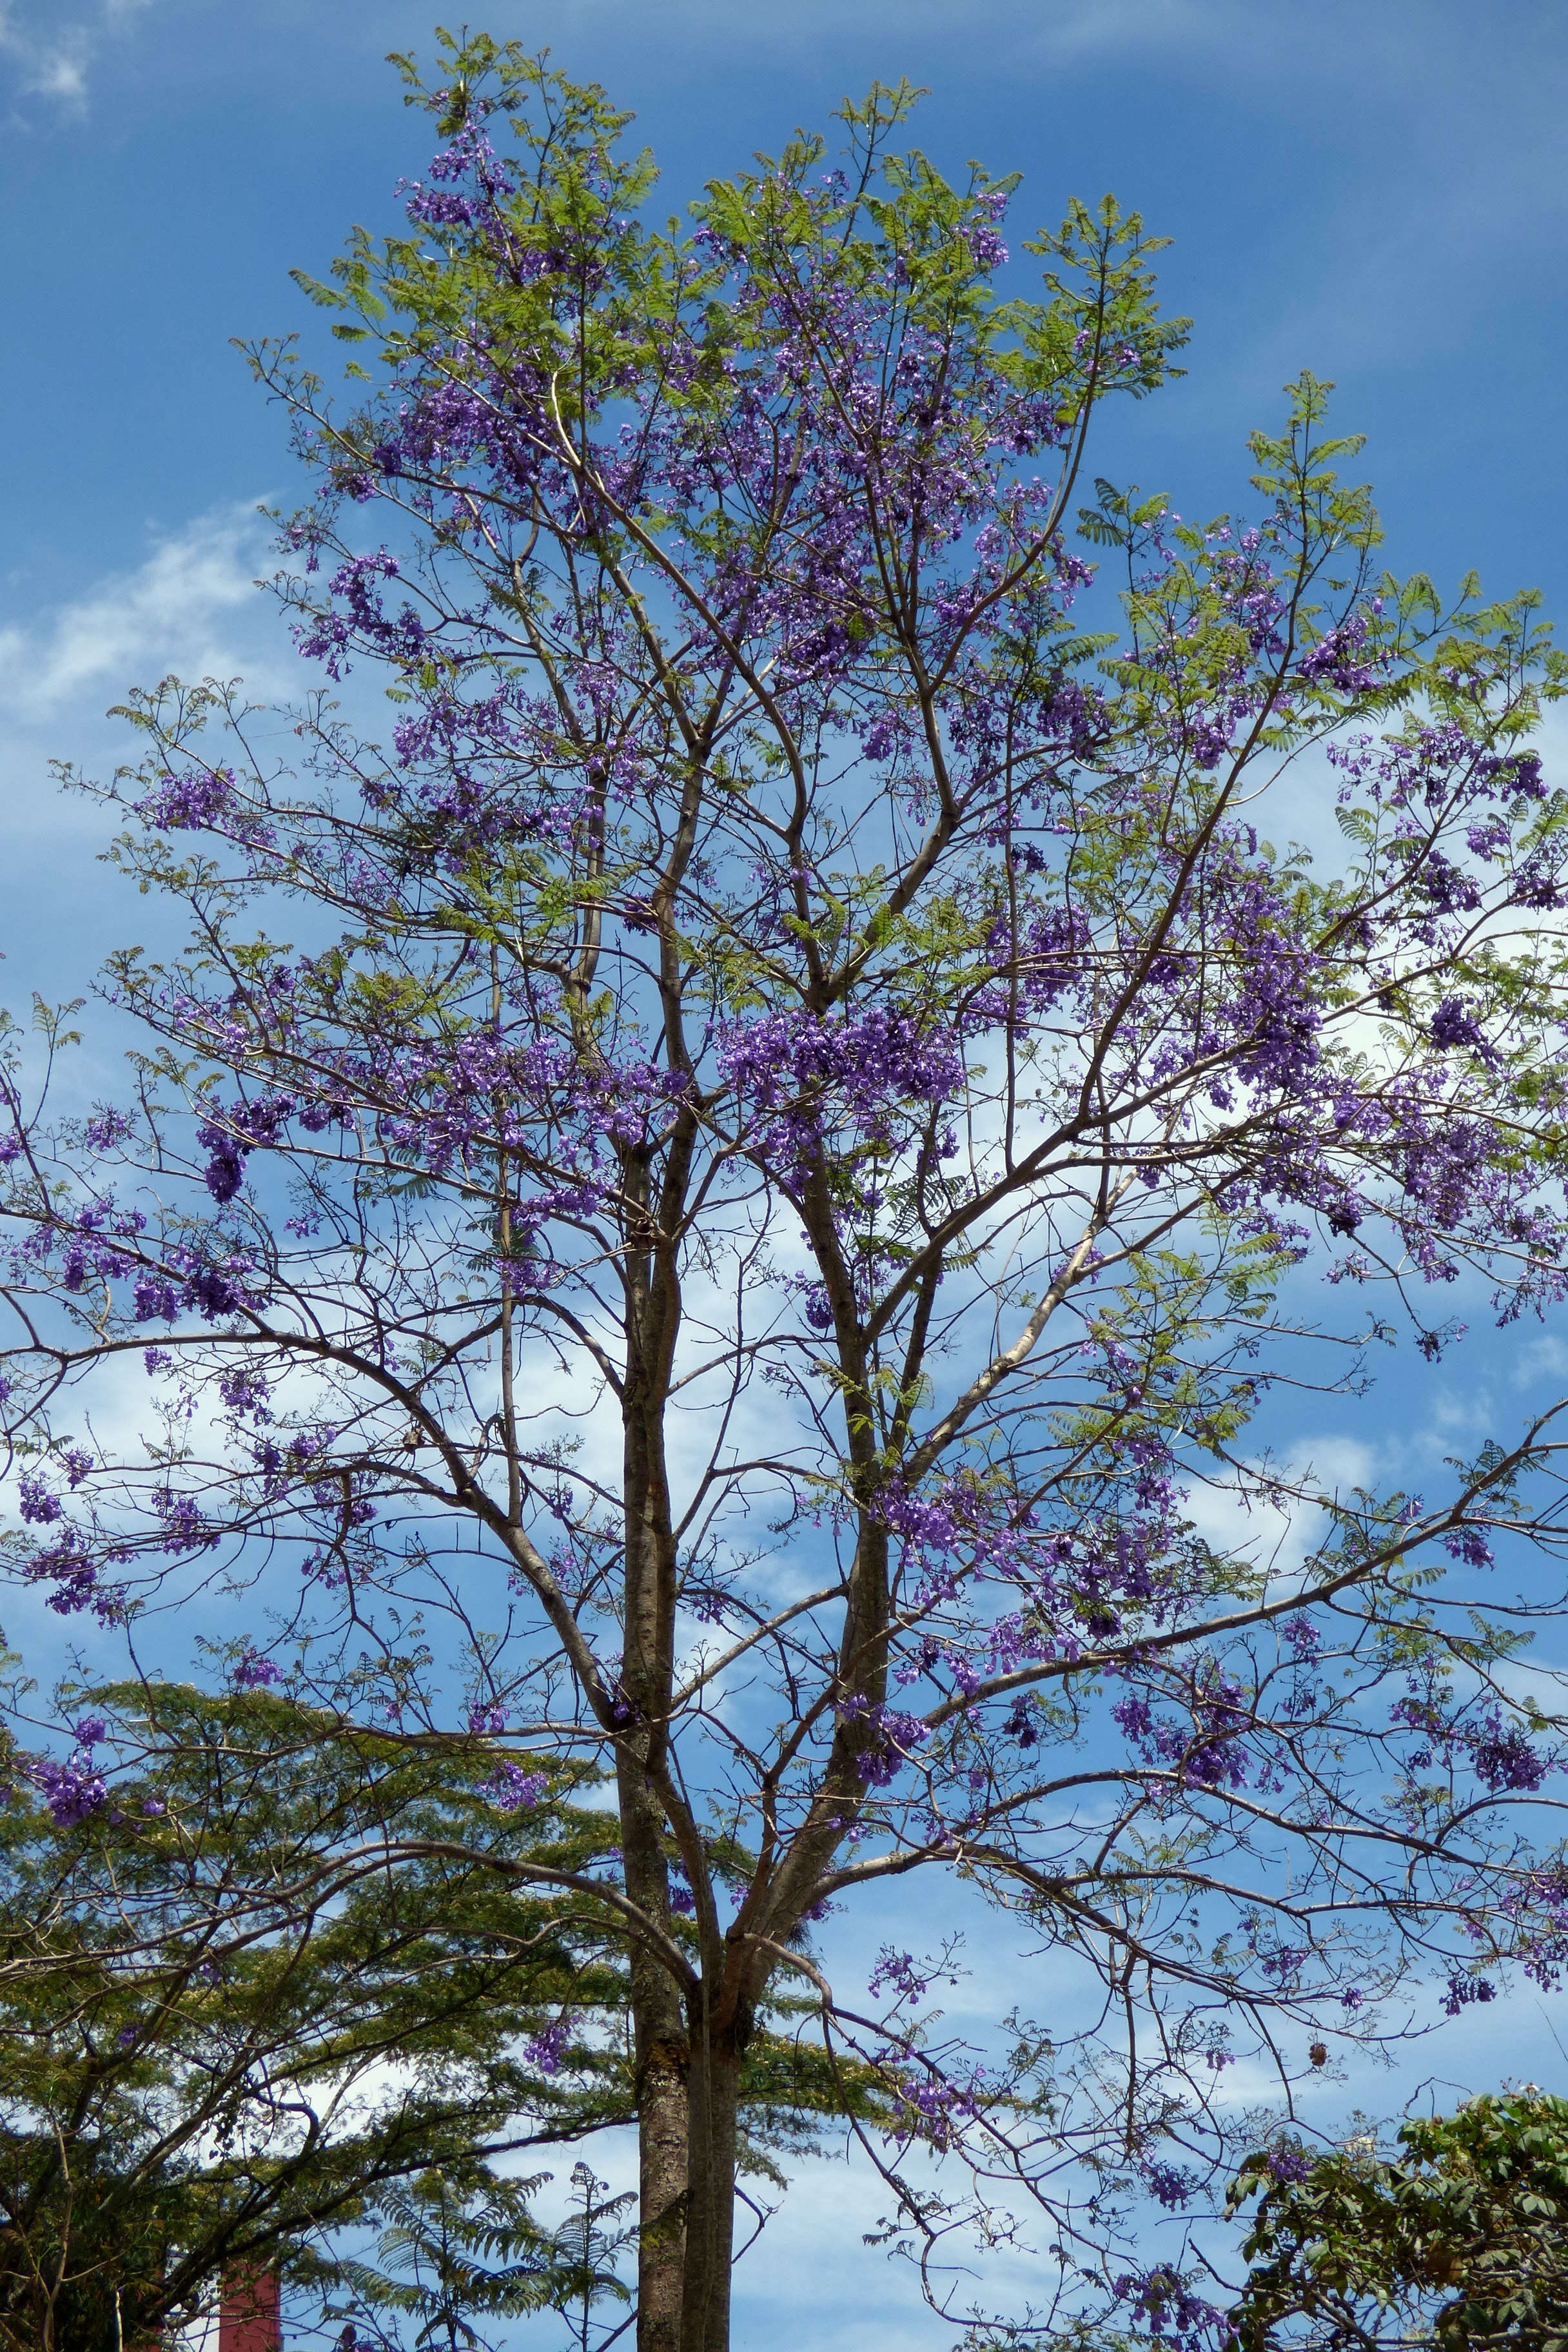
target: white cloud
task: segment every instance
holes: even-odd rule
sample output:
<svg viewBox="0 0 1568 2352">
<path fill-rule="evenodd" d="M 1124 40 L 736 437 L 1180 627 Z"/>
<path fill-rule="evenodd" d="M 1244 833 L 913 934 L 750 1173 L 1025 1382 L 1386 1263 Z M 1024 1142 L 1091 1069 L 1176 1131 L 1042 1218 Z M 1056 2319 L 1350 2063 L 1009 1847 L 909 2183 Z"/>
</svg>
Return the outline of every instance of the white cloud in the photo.
<svg viewBox="0 0 1568 2352">
<path fill-rule="evenodd" d="M 1194 1484 L 1184 1508 L 1198 1535 L 1215 1547 L 1268 1570 L 1279 1584 L 1287 1584 L 1299 1574 L 1313 1547 L 1329 1530 L 1323 1509 L 1310 1496 L 1345 1500 L 1357 1489 L 1372 1489 L 1391 1466 L 1386 1447 L 1375 1448 L 1348 1436 L 1329 1434 L 1302 1441 L 1279 1466 L 1281 1484 L 1278 1499 L 1266 1499 L 1252 1485 L 1262 1465 L 1254 1464 L 1247 1482 Z"/>
<path fill-rule="evenodd" d="M 76 111 L 86 104 L 89 73 L 105 40 L 140 15 L 152 0 L 101 0 L 64 22 L 53 0 L 29 5 L 26 0 L 0 0 L 0 58 L 8 61 L 20 96 L 51 100 Z"/>
<path fill-rule="evenodd" d="M 1568 1368 L 1568 1347 L 1562 1339 L 1548 1333 L 1518 1342 L 1510 1352 L 1510 1374 L 1513 1386 L 1522 1389 L 1532 1388 L 1538 1381 L 1560 1388 Z"/>
<path fill-rule="evenodd" d="M 1358 78 L 1394 79 L 1408 49 L 1409 0 L 1392 7 L 1387 26 L 1371 26 L 1348 0 L 1321 0 L 1315 13 L 1261 7 L 1253 0 L 970 0 L 956 9 L 950 0 L 799 0 L 788 9 L 738 10 L 731 0 L 673 0 L 655 14 L 639 0 L 556 0 L 548 10 L 536 0 L 521 0 L 522 37 L 531 39 L 550 26 L 552 37 L 612 37 L 623 50 L 656 36 L 662 53 L 686 45 L 745 56 L 808 54 L 824 62 L 863 51 L 868 41 L 889 44 L 878 70 L 923 77 L 942 52 L 1041 80 L 1081 69 L 1143 63 L 1193 67 L 1224 77 L 1333 77 L 1346 38 L 1354 40 Z M 419 41 L 427 20 L 417 7 L 397 7 Z"/>
<path fill-rule="evenodd" d="M 108 576 L 33 624 L 0 626 L 0 713 L 34 725 L 71 709 L 89 693 L 115 695 L 174 669 L 185 676 L 228 676 L 255 666 L 250 643 L 256 632 L 237 625 L 240 614 L 257 612 L 256 575 L 268 567 L 268 530 L 249 500 L 216 509 L 156 541 L 145 560 L 134 571 Z M 248 662 L 237 650 L 246 642 Z"/>
</svg>

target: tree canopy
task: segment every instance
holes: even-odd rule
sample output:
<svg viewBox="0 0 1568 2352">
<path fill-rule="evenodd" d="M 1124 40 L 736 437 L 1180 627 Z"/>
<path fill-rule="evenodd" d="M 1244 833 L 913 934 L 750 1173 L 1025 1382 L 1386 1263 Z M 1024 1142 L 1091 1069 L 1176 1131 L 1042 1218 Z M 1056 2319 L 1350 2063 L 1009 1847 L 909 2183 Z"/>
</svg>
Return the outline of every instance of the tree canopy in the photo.
<svg viewBox="0 0 1568 2352">
<path fill-rule="evenodd" d="M 1244 2055 L 1291 2087 L 1434 1976 L 1458 2011 L 1516 1961 L 1550 1979 L 1563 1955 L 1568 1882 L 1550 1823 L 1556 1702 L 1521 1649 L 1559 1601 L 1561 1405 L 1496 1431 L 1419 1492 L 1341 1491 L 1258 1433 L 1270 1397 L 1363 1384 L 1389 1346 L 1416 1382 L 1479 1303 L 1503 1323 L 1558 1307 L 1568 1274 L 1562 1177 L 1564 819 L 1530 736 L 1563 673 L 1529 593 L 1497 604 L 1381 572 L 1377 515 L 1310 374 L 1251 448 L 1251 518 L 1197 523 L 1091 469 L 1101 404 L 1158 393 L 1186 331 L 1159 315 L 1144 226 L 1108 199 L 1021 243 L 1040 290 L 1013 291 L 1009 178 L 950 179 L 900 139 L 915 94 L 879 88 L 841 113 L 842 152 L 803 132 L 661 229 L 625 113 L 514 48 L 464 37 L 407 92 L 443 142 L 395 237 L 361 232 L 312 296 L 350 357 L 342 403 L 288 344 L 252 351 L 316 487 L 283 528 L 282 596 L 322 685 L 284 725 L 227 685 L 168 682 L 128 705 L 145 758 L 101 790 L 126 872 L 187 911 L 184 950 L 114 956 L 108 987 L 142 1040 L 120 1099 L 58 1100 L 65 1014 L 15 1047 L 5 1102 L 6 1565 L 55 1608 L 134 1629 L 177 1596 L 246 1593 L 244 1675 L 289 1671 L 344 1753 L 474 1735 L 498 1743 L 493 1804 L 603 1772 L 616 1791 L 614 1855 L 510 1854 L 501 1878 L 623 1951 L 638 2152 L 638 2352 L 723 2352 L 744 2077 L 764 2000 L 805 2000 L 847 2126 L 889 2181 L 889 2235 L 952 2307 L 951 2247 L 1040 2226 L 1043 2328 L 1157 2293 L 1126 2240 L 1130 2199 L 1183 2200 L 1235 2166 L 1224 2072 Z M 884 1948 L 868 1987 L 836 1982 L 811 1925 L 920 1871 L 994 1910 L 1037 1960 L 1041 2001 L 966 2041 L 930 2014 L 954 1953 Z M 452 1866 L 499 1867 L 492 1836 L 466 1822 Z"/>
<path fill-rule="evenodd" d="M 616 1820 L 598 1803 L 592 1773 L 526 1773 L 483 1734 L 402 1742 L 245 1677 L 226 1691 L 148 1680 L 74 1695 L 75 1746 L 64 1756 L 13 1748 L 14 1786 L 0 1824 L 0 2347 L 14 2352 L 112 2352 L 210 2303 L 221 2279 L 267 2270 L 298 2287 L 310 2314 L 355 2326 L 367 2346 L 413 2345 L 445 2313 L 462 2325 L 596 2302 L 618 2292 L 619 2203 L 588 2170 L 574 2216 L 555 2229 L 536 2210 L 552 2152 L 634 2119 L 624 1950 L 609 1915 L 581 1895 L 564 1910 L 541 1884 L 611 1869 Z M 784 2154 L 811 2146 L 824 2114 L 881 2114 L 876 2081 L 832 2082 L 776 2001 L 759 2021 L 740 2084 L 743 2168 L 766 2190 Z"/>
<path fill-rule="evenodd" d="M 1252 2263 L 1243 2295 L 1230 2315 L 1235 2352 L 1279 2352 L 1287 2346 L 1322 2346 L 1351 2352 L 1388 2345 L 1430 2347 L 1430 2352 L 1478 2352 L 1493 2346 L 1529 2346 L 1532 2352 L 1563 2352 L 1568 2338 L 1568 2102 L 1529 2086 L 1468 2101 L 1454 2114 L 1409 2120 L 1398 2130 L 1396 2152 L 1380 2153 L 1374 2135 L 1314 2160 L 1283 2141 L 1254 2157 L 1231 2187 L 1233 2209 L 1257 2199 L 1245 2250 Z"/>
<path fill-rule="evenodd" d="M 484 1785 L 490 1759 L 338 1737 L 321 1714 L 262 1688 L 217 1694 L 153 1682 L 93 1693 L 77 1719 L 74 1751 L 29 1763 L 0 1820 L 0 2344 L 16 2352 L 114 2352 L 203 2304 L 224 2272 L 294 2264 L 433 2167 L 485 2166 L 628 2112 L 615 2040 L 587 2029 L 620 2008 L 619 1956 L 585 1908 L 565 1920 L 508 1871 L 517 1849 L 581 1873 L 609 1843 L 609 1818 L 563 1795 L 500 1814 Z M 591 2083 L 583 2050 L 601 2042 Z"/>
</svg>

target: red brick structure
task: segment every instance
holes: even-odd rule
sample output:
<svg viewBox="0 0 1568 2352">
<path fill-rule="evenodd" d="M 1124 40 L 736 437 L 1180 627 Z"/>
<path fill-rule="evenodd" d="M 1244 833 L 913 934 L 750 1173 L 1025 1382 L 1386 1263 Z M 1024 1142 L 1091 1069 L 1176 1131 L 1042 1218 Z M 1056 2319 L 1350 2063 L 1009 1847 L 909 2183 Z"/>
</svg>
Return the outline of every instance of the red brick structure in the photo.
<svg viewBox="0 0 1568 2352">
<path fill-rule="evenodd" d="M 226 2280 L 220 2306 L 216 2352 L 281 2352 L 279 2286 L 275 2278 L 268 2273 Z"/>
</svg>

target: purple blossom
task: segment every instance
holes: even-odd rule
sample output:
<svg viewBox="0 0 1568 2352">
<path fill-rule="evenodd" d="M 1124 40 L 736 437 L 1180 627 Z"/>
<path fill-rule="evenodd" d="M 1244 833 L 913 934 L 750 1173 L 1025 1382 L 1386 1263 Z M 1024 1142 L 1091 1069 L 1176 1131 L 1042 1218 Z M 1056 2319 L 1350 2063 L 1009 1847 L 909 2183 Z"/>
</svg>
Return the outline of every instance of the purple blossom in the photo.
<svg viewBox="0 0 1568 2352">
<path fill-rule="evenodd" d="M 1449 1977 L 1443 2003 L 1444 2013 L 1450 2018 L 1458 2016 L 1466 2006 L 1473 2004 L 1486 2004 L 1497 1998 L 1498 1988 L 1489 1979 L 1477 1975 L 1468 1975 L 1456 1972 Z"/>
<path fill-rule="evenodd" d="M 147 824 L 163 830 L 212 827 L 229 811 L 238 788 L 231 768 L 165 774 L 161 782 L 132 805 Z"/>
<path fill-rule="evenodd" d="M 1487 1043 L 1484 1034 L 1477 1022 L 1458 997 L 1449 997 L 1443 1000 L 1431 1022 L 1430 1034 L 1434 1044 L 1444 1048 L 1465 1046 L 1474 1050 L 1485 1050 Z"/>
<path fill-rule="evenodd" d="M 61 1518 L 62 1507 L 60 1500 L 45 1483 L 40 1475 L 33 1471 L 23 1471 L 17 1478 L 18 1511 L 24 1520 L 32 1524 L 46 1525 L 57 1522 Z"/>
<path fill-rule="evenodd" d="M 245 1172 L 245 1158 L 232 1139 L 205 1125 L 198 1132 L 198 1139 L 207 1146 L 210 1154 L 205 1170 L 205 1183 L 215 1201 L 221 1206 L 230 1202 L 241 1189 Z"/>
<path fill-rule="evenodd" d="M 925 1993 L 929 1979 L 920 1971 L 910 1953 L 895 1951 L 892 1947 L 883 1946 L 868 1981 L 868 1990 L 874 1995 L 890 1988 L 900 2000 L 917 2000 Z"/>
<path fill-rule="evenodd" d="M 258 1651 L 247 1643 L 231 1668 L 231 1679 L 237 1688 L 243 1689 L 268 1687 L 280 1680 L 281 1670 L 275 1661 Z"/>
<path fill-rule="evenodd" d="M 163 1549 L 174 1558 L 214 1549 L 221 1539 L 219 1530 L 205 1518 L 195 1496 L 163 1487 L 153 1497 L 162 1524 Z"/>
<path fill-rule="evenodd" d="M 80 1747 L 64 1762 L 49 1758 L 36 1758 L 24 1768 L 26 1776 L 44 1797 L 52 1819 L 61 1828 L 79 1826 L 106 1804 L 109 1791 L 102 1775 L 94 1768 L 89 1749 Z"/>
<path fill-rule="evenodd" d="M 909 1759 L 931 1738 L 929 1728 L 920 1717 L 907 1712 L 851 1699 L 839 1707 L 839 1722 L 847 1726 L 866 1725 L 869 1735 L 857 1755 L 857 1769 L 864 1785 L 889 1787 Z"/>
<path fill-rule="evenodd" d="M 537 2034 L 524 2042 L 524 2057 L 543 2074 L 549 2076 L 560 2071 L 569 2042 L 570 2030 L 566 2019 L 561 2018 L 545 2024 Z"/>
<path fill-rule="evenodd" d="M 539 1803 L 548 1786 L 548 1775 L 542 1771 L 526 1772 L 514 1762 L 508 1761 L 499 1766 L 480 1786 L 479 1791 L 499 1811 L 510 1812 L 531 1810 Z"/>
<path fill-rule="evenodd" d="M 1183 2276 L 1169 2265 L 1157 2265 L 1148 2270 L 1122 2274 L 1114 2281 L 1113 2293 L 1142 2324 L 1154 2343 L 1173 2352 L 1203 2352 L 1222 2343 L 1226 2330 L 1224 2315 L 1194 2292 Z"/>
<path fill-rule="evenodd" d="M 84 1128 L 83 1139 L 89 1150 L 95 1153 L 109 1153 L 135 1132 L 136 1122 L 129 1114 L 115 1106 L 108 1105 L 98 1108 Z"/>
<path fill-rule="evenodd" d="M 1539 1753 L 1515 1727 L 1505 1725 L 1495 1707 L 1469 1735 L 1471 1761 L 1478 1779 L 1496 1794 L 1506 1790 L 1533 1792 L 1541 1787 L 1551 1767 L 1549 1759 Z"/>
<path fill-rule="evenodd" d="M 1189 2201 L 1192 2192 L 1192 2184 L 1188 2175 L 1179 2168 L 1161 2161 L 1148 2161 L 1142 2168 L 1142 2179 L 1146 2188 L 1158 2203 L 1168 2210 L 1179 2210 Z"/>
</svg>

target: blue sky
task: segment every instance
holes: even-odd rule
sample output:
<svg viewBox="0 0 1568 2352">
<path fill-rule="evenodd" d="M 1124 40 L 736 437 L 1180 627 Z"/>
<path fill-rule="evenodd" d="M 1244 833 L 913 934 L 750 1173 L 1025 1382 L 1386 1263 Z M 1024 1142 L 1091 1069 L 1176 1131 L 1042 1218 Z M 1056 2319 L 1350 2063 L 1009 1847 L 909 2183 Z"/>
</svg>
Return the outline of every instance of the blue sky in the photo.
<svg viewBox="0 0 1568 2352">
<path fill-rule="evenodd" d="M 931 85 L 918 134 L 943 163 L 1022 170 L 1014 231 L 1110 187 L 1174 240 L 1163 270 L 1168 306 L 1195 319 L 1184 380 L 1113 422 L 1099 462 L 1205 514 L 1246 499 L 1245 432 L 1280 415 L 1279 384 L 1304 365 L 1336 381 L 1343 422 L 1366 433 L 1394 562 L 1452 583 L 1471 563 L 1498 590 L 1536 583 L 1558 612 L 1567 600 L 1560 455 L 1568 187 L 1558 152 L 1568 90 L 1568 14 L 1550 0 L 1319 0 L 1305 9 L 1258 0 L 795 0 L 774 8 L 721 0 L 502 0 L 490 21 L 635 107 L 673 210 L 701 184 L 881 76 Z M 426 0 L 0 0 L 0 270 L 11 295 L 11 363 L 0 379 L 0 446 L 10 454 L 0 564 L 0 919 L 15 982 L 66 989 L 88 945 L 121 924 L 105 877 L 77 866 L 68 930 L 44 919 L 68 841 L 84 847 L 95 821 L 48 795 L 48 755 L 102 762 L 117 748 L 100 714 L 136 679 L 217 667 L 277 685 L 289 652 L 247 584 L 267 561 L 253 503 L 291 490 L 280 416 L 258 399 L 229 338 L 317 328 L 287 271 L 325 268 L 353 221 L 391 225 L 396 177 L 421 168 L 425 121 L 405 110 L 384 53 L 428 36 Z"/>
<path fill-rule="evenodd" d="M 1165 259 L 1166 304 L 1195 320 L 1185 379 L 1114 422 L 1100 468 L 1169 490 L 1189 516 L 1245 500 L 1247 429 L 1279 417 L 1281 382 L 1305 365 L 1336 381 L 1344 426 L 1365 431 L 1395 566 L 1426 568 L 1447 587 L 1471 563 L 1497 591 L 1536 583 L 1555 614 L 1568 613 L 1563 417 L 1568 242 L 1568 12 L 1558 0 L 500 0 L 474 4 L 472 21 L 539 47 L 631 108 L 662 163 L 668 207 L 878 77 L 931 84 L 917 134 L 944 165 L 1022 170 L 1013 235 L 1110 187 L 1175 242 Z M 394 182 L 422 166 L 426 125 L 403 110 L 384 52 L 427 38 L 429 0 L 0 0 L 0 267 L 9 296 L 9 364 L 0 374 L 0 446 L 7 452 L 0 607 L 0 998 L 79 992 L 109 945 L 137 935 L 143 911 L 93 861 L 100 821 L 47 783 L 50 755 L 101 767 L 125 748 L 103 708 L 164 669 L 244 671 L 262 693 L 288 690 L 291 654 L 251 580 L 268 562 L 255 501 L 292 494 L 281 420 L 258 399 L 228 338 L 314 328 L 288 269 L 323 271 L 353 221 L 391 226 Z M 744 2278 L 742 2341 L 936 2345 L 910 2285 L 856 2243 L 879 2210 L 872 2188 L 826 2168 L 805 2183 Z M 1351 1466 L 1389 1475 L 1568 1363 L 1552 1332 L 1506 1352 L 1494 1341 L 1431 1385 L 1321 1433 Z M 1473 2085 L 1512 2071 L 1562 2086 L 1568 2073 L 1532 1994 L 1426 2049 L 1417 2071 Z M 1325 2095 L 1386 2108 L 1392 2091 L 1363 2080 Z"/>
</svg>

